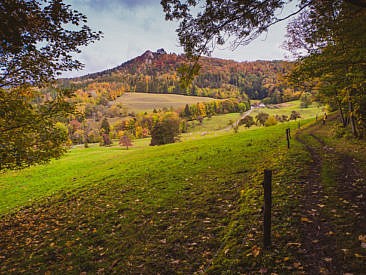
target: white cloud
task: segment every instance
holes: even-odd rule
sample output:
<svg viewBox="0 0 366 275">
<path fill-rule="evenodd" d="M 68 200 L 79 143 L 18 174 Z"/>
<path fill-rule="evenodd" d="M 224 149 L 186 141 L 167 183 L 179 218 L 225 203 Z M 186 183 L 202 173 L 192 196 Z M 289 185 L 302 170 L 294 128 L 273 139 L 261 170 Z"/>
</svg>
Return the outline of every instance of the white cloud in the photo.
<svg viewBox="0 0 366 275">
<path fill-rule="evenodd" d="M 82 54 L 78 55 L 78 59 L 85 64 L 85 70 L 78 72 L 70 72 L 63 75 L 68 77 L 95 72 L 114 67 L 139 55 L 149 49 L 154 51 L 159 48 L 163 48 L 168 52 L 182 53 L 182 49 L 179 45 L 176 33 L 177 23 L 169 21 L 165 21 L 162 8 L 157 0 L 113 0 L 109 1 L 101 0 L 66 0 L 65 2 L 71 4 L 72 8 L 81 12 L 88 17 L 88 25 L 94 30 L 101 30 L 104 34 L 104 38 L 82 49 Z M 214 50 L 213 56 L 221 58 L 232 59 L 239 61 L 264 59 L 271 60 L 284 58 L 284 50 L 279 47 L 284 39 L 285 27 L 285 22 L 272 27 L 267 35 L 263 35 L 248 46 L 237 48 L 234 52 L 227 48 Z"/>
</svg>

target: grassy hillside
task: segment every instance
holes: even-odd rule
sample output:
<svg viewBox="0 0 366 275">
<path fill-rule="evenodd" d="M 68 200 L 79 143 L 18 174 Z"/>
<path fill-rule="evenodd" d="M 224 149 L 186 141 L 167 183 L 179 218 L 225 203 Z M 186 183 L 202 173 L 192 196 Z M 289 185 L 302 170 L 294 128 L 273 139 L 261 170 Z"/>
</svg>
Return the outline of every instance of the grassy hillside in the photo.
<svg viewBox="0 0 366 275">
<path fill-rule="evenodd" d="M 124 150 L 118 147 L 104 148 L 98 147 L 73 149 L 66 157 L 51 164 L 1 175 L 0 180 L 1 198 L 6 202 L 0 206 L 2 217 L 0 224 L 0 273 L 53 273 L 86 273 L 163 274 L 181 273 L 244 274 L 251 272 L 286 274 L 334 274 L 341 269 L 343 273 L 362 274 L 366 256 L 363 249 L 366 222 L 363 195 L 366 191 L 364 183 L 366 163 L 363 143 L 334 139 L 332 135 L 334 125 L 323 126 L 319 124 L 299 132 L 291 142 L 291 150 L 286 149 L 285 130 L 289 126 L 294 134 L 297 123 L 293 122 L 270 127 L 241 131 L 237 134 L 223 131 L 219 137 L 208 137 L 160 147 L 147 147 L 147 140 L 142 140 L 131 150 Z M 262 246 L 262 231 L 263 169 L 273 169 L 272 249 L 264 250 Z"/>
<path fill-rule="evenodd" d="M 134 152 L 137 151 L 148 159 L 150 156 L 148 152 L 161 149 L 148 148 L 151 139 L 138 139 L 133 142 L 133 147 L 128 151 L 118 146 L 118 142 L 115 142 L 112 147 L 105 148 L 98 145 L 100 144 L 90 144 L 90 148 L 86 149 L 81 146 L 77 146 L 68 153 L 66 157 L 59 160 L 54 160 L 49 165 L 34 167 L 20 171 L 8 173 L 0 176 L 0 196 L 2 199 L 0 202 L 0 214 L 5 213 L 14 208 L 24 205 L 44 196 L 51 196 L 56 192 L 65 189 L 70 189 L 96 181 L 106 173 L 111 173 L 108 170 L 112 164 L 109 159 L 121 158 L 126 163 L 135 161 L 129 160 L 130 156 L 134 158 Z M 181 136 L 181 140 L 185 142 L 187 141 L 200 140 L 210 137 L 233 134 L 230 125 L 240 117 L 240 113 L 230 113 L 232 114 L 219 115 L 204 119 L 202 124 L 195 121 L 190 123 L 188 129 L 189 132 Z M 299 109 L 300 101 L 294 101 L 276 107 L 256 109 L 250 115 L 255 116 L 260 110 L 272 114 L 284 114 L 289 115 L 292 110 L 297 110 L 306 118 L 315 116 L 321 109 L 315 106 L 304 109 Z M 146 98 L 154 99 L 164 97 L 171 100 L 175 98 L 177 105 L 180 99 L 185 101 L 190 98 L 193 100 L 200 97 L 191 97 L 175 95 L 161 95 L 132 93 L 129 95 L 132 100 Z M 254 125 L 249 131 L 242 125 L 239 130 L 241 132 L 249 132 L 244 135 L 251 139 L 261 135 L 262 131 L 267 131 L 271 132 L 273 128 L 261 129 L 259 133 L 252 133 L 259 128 Z M 176 146 L 183 146 L 179 144 Z"/>
<path fill-rule="evenodd" d="M 207 102 L 215 99 L 205 97 L 189 96 L 178 95 L 172 94 L 162 94 L 140 93 L 125 93 L 115 101 L 120 102 L 129 110 L 136 113 L 143 112 L 152 112 L 153 109 L 160 109 L 173 107 L 173 109 L 177 109 L 182 108 L 187 104 L 195 104 L 198 102 Z"/>
<path fill-rule="evenodd" d="M 252 113 L 251 112 L 251 116 L 255 117 L 259 112 L 263 112 L 267 113 L 271 115 L 287 115 L 289 118 L 292 111 L 296 111 L 300 113 L 301 115 L 301 119 L 299 120 L 306 119 L 317 116 L 321 119 L 325 110 L 325 106 L 321 106 L 316 101 L 307 108 L 302 108 L 300 107 L 301 101 L 299 100 L 294 100 L 296 101 L 292 101 L 284 103 L 273 105 L 268 105 L 267 107 L 254 109 Z"/>
<path fill-rule="evenodd" d="M 119 148 L 101 148 L 75 149 L 66 157 L 47 166 L 36 167 L 19 172 L 9 173 L 1 176 L 1 196 L 6 202 L 1 205 L 2 214 L 10 212 L 16 207 L 29 204 L 29 199 L 39 199 L 37 203 L 9 215 L 3 216 L 1 254 L 3 262 L 1 271 L 13 271 L 44 272 L 50 270 L 62 272 L 95 272 L 99 270 L 117 270 L 121 272 L 179 272 L 192 273 L 206 268 L 219 248 L 231 222 L 231 215 L 239 210 L 240 198 L 249 194 L 255 195 L 260 184 L 262 169 L 274 167 L 273 156 L 278 157 L 287 151 L 284 133 L 286 127 L 295 127 L 294 122 L 267 128 L 193 141 L 159 147 L 142 147 L 127 151 Z M 7 250 L 8 244 L 12 243 L 11 236 L 17 237 L 16 249 Z M 259 211 L 259 205 L 246 210 L 253 214 Z M 17 233 L 12 236 L 8 230 Z"/>
<path fill-rule="evenodd" d="M 86 149 L 82 146 L 78 146 L 71 150 L 66 156 L 61 159 L 52 161 L 51 164 L 33 167 L 19 171 L 8 172 L 0 176 L 0 195 L 2 199 L 0 203 L 0 213 L 5 213 L 14 208 L 28 204 L 38 198 L 50 196 L 61 190 L 70 190 L 82 186 L 97 184 L 102 180 L 108 182 L 108 178 L 114 175 L 118 177 L 126 172 L 137 175 L 141 174 L 140 169 L 160 169 L 165 170 L 166 166 L 160 164 L 162 160 L 170 154 L 173 156 L 177 153 L 179 155 L 188 150 L 184 148 L 197 147 L 194 151 L 204 156 L 208 147 L 220 145 L 219 147 L 235 147 L 235 145 L 231 145 L 232 141 L 237 139 L 241 142 L 245 142 L 257 140 L 262 142 L 270 139 L 264 137 L 262 133 L 271 133 L 281 136 L 281 131 L 288 124 L 284 124 L 279 127 L 262 128 L 257 131 L 248 131 L 242 134 L 245 139 L 241 141 L 240 137 L 230 133 L 222 133 L 220 137 L 206 139 L 202 139 L 198 141 L 190 140 L 190 134 L 186 135 L 184 143 L 173 144 L 160 147 L 149 147 L 149 139 L 134 140 L 134 146 L 127 150 L 115 144 L 111 147 L 100 147 L 97 143 Z M 198 157 L 192 156 L 192 162 L 187 160 L 187 170 L 189 171 L 198 165 L 194 160 Z M 263 150 L 250 146 L 245 150 Z M 140 162 L 145 163 L 147 160 L 149 163 L 149 167 L 138 163 Z M 200 161 L 200 165 L 206 162 Z M 216 152 L 219 154 L 220 150 Z"/>
</svg>

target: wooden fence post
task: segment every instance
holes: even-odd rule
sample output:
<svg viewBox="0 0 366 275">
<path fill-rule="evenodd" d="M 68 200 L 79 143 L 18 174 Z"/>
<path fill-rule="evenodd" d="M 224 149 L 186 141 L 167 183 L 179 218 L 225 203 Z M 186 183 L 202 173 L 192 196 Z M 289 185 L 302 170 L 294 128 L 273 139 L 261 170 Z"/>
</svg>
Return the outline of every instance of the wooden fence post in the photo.
<svg viewBox="0 0 366 275">
<path fill-rule="evenodd" d="M 287 144 L 288 150 L 290 147 L 290 139 L 291 137 L 290 132 L 290 128 L 287 128 L 286 131 Z"/>
<path fill-rule="evenodd" d="M 263 229 L 264 233 L 263 243 L 265 248 L 269 248 L 271 245 L 271 219 L 272 193 L 272 183 L 271 185 L 272 179 L 272 171 L 268 169 L 264 170 L 264 219 L 264 225 Z"/>
</svg>

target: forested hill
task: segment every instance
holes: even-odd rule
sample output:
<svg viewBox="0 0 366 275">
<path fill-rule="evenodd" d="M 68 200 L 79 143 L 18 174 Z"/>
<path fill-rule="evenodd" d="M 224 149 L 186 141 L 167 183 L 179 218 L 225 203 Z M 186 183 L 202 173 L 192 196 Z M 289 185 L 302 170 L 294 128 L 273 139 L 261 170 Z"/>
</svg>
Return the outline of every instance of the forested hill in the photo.
<svg viewBox="0 0 366 275">
<path fill-rule="evenodd" d="M 239 97 L 246 94 L 252 99 L 262 99 L 269 96 L 274 103 L 290 100 L 294 95 L 293 91 L 284 85 L 282 79 L 282 75 L 290 69 L 292 63 L 284 61 L 265 61 L 243 62 L 206 57 L 200 58 L 200 64 L 201 68 L 200 73 L 196 78 L 190 88 L 186 89 L 181 88 L 179 81 L 179 76 L 177 71 L 186 61 L 185 55 L 167 54 L 164 49 L 160 49 L 155 52 L 147 51 L 141 55 L 114 68 L 80 77 L 76 78 L 60 80 L 64 86 L 72 85 L 87 92 L 100 89 L 109 90 L 113 94 L 127 92 L 168 93 L 204 96 L 218 98 Z"/>
</svg>

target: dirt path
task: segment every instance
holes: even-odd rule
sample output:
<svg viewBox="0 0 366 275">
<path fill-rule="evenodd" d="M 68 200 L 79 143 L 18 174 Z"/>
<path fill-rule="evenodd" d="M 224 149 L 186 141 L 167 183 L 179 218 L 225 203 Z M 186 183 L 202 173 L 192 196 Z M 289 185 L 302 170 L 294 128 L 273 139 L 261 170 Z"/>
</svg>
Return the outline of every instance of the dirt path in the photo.
<svg viewBox="0 0 366 275">
<path fill-rule="evenodd" d="M 329 236 L 329 232 L 334 232 L 329 223 L 321 214 L 324 200 L 324 191 L 321 184 L 321 174 L 322 160 L 318 151 L 312 147 L 303 139 L 298 136 L 295 138 L 303 144 L 310 154 L 313 163 L 312 168 L 304 180 L 304 196 L 302 199 L 301 203 L 303 207 L 301 213 L 302 229 L 301 227 L 302 240 L 304 252 L 303 264 L 308 274 L 336 274 L 337 267 L 331 258 L 334 259 L 333 250 L 327 249 L 329 245 L 333 246 L 335 245 L 333 241 Z"/>
<path fill-rule="evenodd" d="M 296 136 L 297 140 L 304 145 L 310 156 L 312 162 L 309 170 L 305 171 L 303 180 L 304 190 L 301 200 L 301 226 L 300 230 L 303 253 L 302 261 L 306 274 L 366 274 L 365 261 L 363 257 L 364 251 L 360 246 L 358 236 L 366 233 L 366 208 L 364 195 L 366 191 L 364 171 L 360 168 L 360 163 L 348 154 L 339 151 L 325 142 L 321 135 L 320 126 L 316 125 L 310 128 L 306 132 Z"/>
<path fill-rule="evenodd" d="M 250 113 L 256 108 L 252 107 L 251 109 L 243 113 L 239 119 L 235 121 L 232 125 L 230 125 L 227 127 L 221 130 L 224 131 L 229 131 L 234 127 L 232 126 L 237 126 L 239 124 L 240 120 L 241 120 L 247 116 L 251 114 Z"/>
</svg>

